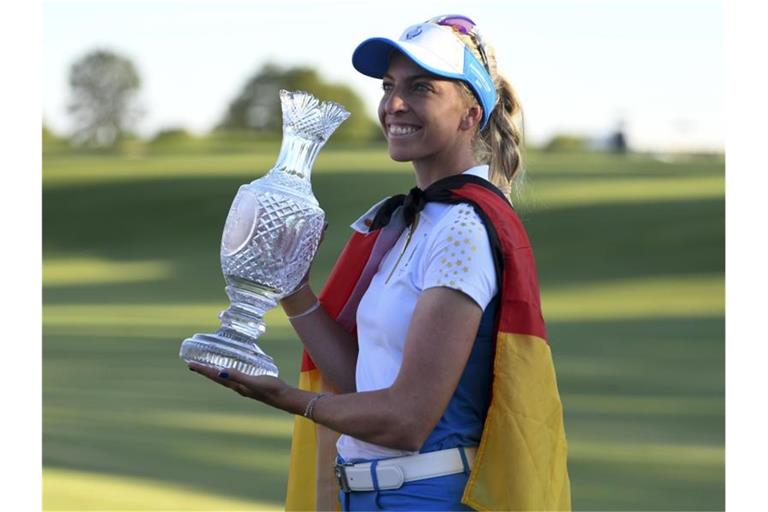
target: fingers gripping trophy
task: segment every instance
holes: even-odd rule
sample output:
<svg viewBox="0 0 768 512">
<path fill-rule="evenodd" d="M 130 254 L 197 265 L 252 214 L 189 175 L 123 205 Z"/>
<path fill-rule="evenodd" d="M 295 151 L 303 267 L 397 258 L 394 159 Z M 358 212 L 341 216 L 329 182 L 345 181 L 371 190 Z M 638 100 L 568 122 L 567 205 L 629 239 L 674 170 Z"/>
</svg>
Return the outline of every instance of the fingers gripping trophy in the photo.
<svg viewBox="0 0 768 512">
<path fill-rule="evenodd" d="M 310 180 L 311 168 L 318 153 L 330 136 L 349 115 L 345 108 L 335 102 L 320 102 L 310 94 L 302 91 L 291 92 L 280 90 L 283 120 L 283 141 L 276 164 L 265 176 L 240 187 L 229 210 L 221 242 L 221 264 L 231 305 L 219 315 L 221 326 L 215 333 L 198 333 L 182 342 L 179 356 L 186 362 L 195 362 L 221 368 L 234 368 L 248 375 L 278 375 L 278 369 L 272 358 L 260 349 L 256 341 L 266 331 L 263 315 L 276 306 L 281 299 L 295 290 L 307 272 L 317 250 L 323 230 L 325 215 L 313 193 Z"/>
</svg>

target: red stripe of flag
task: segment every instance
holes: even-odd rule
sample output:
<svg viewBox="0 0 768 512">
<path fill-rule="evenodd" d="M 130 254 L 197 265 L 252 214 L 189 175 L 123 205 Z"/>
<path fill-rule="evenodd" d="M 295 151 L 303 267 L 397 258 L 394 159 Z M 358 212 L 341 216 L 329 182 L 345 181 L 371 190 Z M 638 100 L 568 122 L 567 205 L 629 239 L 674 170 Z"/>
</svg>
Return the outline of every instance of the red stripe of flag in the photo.
<svg viewBox="0 0 768 512">
<path fill-rule="evenodd" d="M 380 231 L 368 234 L 362 234 L 358 232 L 354 232 L 343 249 L 322 290 L 319 297 L 323 307 L 332 318 L 337 318 L 346 304 L 366 265 Z M 310 371 L 317 368 L 305 349 L 302 357 L 301 372 Z"/>
<path fill-rule="evenodd" d="M 534 257 L 526 231 L 515 211 L 506 201 L 490 189 L 469 183 L 451 191 L 456 195 L 482 205 L 483 210 L 495 229 L 504 254 L 503 271 L 503 302 L 500 309 L 504 310 L 497 330 L 503 332 L 534 335 L 546 340 L 546 329 L 541 311 L 540 294 Z"/>
</svg>

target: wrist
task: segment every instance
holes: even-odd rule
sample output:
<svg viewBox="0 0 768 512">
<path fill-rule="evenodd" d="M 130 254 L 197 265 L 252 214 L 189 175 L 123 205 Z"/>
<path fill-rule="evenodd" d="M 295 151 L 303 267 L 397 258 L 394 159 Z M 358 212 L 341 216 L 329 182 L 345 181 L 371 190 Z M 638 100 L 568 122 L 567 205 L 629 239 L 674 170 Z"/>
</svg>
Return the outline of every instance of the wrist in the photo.
<svg viewBox="0 0 768 512">
<path fill-rule="evenodd" d="M 284 296 L 282 300 L 288 299 L 288 298 L 292 297 L 310 286 L 308 278 L 300 282 L 293 290 Z"/>
<path fill-rule="evenodd" d="M 290 408 L 291 397 L 289 395 L 293 388 L 281 382 L 282 385 L 271 394 L 264 402 L 271 406 L 279 409 L 288 411 Z"/>
<path fill-rule="evenodd" d="M 319 301 L 311 289 L 307 283 L 307 285 L 298 290 L 294 293 L 282 299 L 280 303 L 287 316 L 291 317 L 299 315 L 307 311 L 314 306 Z"/>
<path fill-rule="evenodd" d="M 315 422 L 315 408 L 317 403 L 324 397 L 328 395 L 328 393 L 319 393 L 313 397 L 308 401 L 303 413 L 303 416 L 314 422 Z"/>
</svg>

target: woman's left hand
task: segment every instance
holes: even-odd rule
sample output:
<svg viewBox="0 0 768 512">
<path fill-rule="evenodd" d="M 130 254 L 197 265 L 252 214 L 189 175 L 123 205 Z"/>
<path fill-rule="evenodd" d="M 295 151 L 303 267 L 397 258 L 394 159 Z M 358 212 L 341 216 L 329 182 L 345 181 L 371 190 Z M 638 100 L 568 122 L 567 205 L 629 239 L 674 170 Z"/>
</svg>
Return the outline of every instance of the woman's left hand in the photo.
<svg viewBox="0 0 768 512">
<path fill-rule="evenodd" d="M 271 376 L 250 376 L 232 368 L 220 370 L 216 368 L 193 362 L 188 362 L 189 369 L 198 373 L 210 379 L 215 382 L 231 389 L 243 396 L 263 402 L 269 405 L 276 406 L 282 393 L 291 387 L 279 379 Z"/>
</svg>

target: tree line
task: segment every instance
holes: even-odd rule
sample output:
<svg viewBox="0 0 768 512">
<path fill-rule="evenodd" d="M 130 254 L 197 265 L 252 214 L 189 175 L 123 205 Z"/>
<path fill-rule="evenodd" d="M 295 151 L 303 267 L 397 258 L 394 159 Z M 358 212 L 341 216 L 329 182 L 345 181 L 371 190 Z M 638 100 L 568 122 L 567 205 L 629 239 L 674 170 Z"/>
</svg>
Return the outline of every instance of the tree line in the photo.
<svg viewBox="0 0 768 512">
<path fill-rule="evenodd" d="M 361 143 L 381 140 L 381 134 L 377 123 L 367 116 L 362 98 L 349 86 L 326 81 L 315 69 L 308 67 L 282 67 L 274 63 L 267 63 L 251 75 L 225 108 L 221 117 L 206 137 L 209 143 L 225 138 L 229 143 L 238 140 L 248 144 L 256 138 L 275 139 L 280 137 L 282 129 L 282 117 L 278 89 L 306 90 L 320 99 L 336 101 L 355 113 L 333 134 L 336 142 Z M 71 65 L 69 73 L 70 98 L 67 108 L 74 128 L 65 141 L 76 147 L 101 148 L 116 148 L 136 140 L 134 128 L 145 112 L 138 101 L 142 80 L 133 62 L 128 58 L 106 49 L 96 49 L 86 54 Z M 624 154 L 628 149 L 623 123 L 619 122 L 616 129 L 602 137 L 589 137 L 583 134 L 556 133 L 541 148 L 547 151 L 609 151 Z M 168 147 L 193 138 L 183 127 L 166 127 L 155 134 L 151 141 Z M 43 147 L 61 146 L 62 141 L 43 124 Z"/>
<path fill-rule="evenodd" d="M 67 108 L 73 127 L 69 140 L 74 146 L 89 147 L 113 147 L 123 139 L 132 136 L 137 123 L 145 113 L 139 102 L 139 94 L 142 81 L 135 65 L 129 58 L 105 49 L 97 49 L 86 54 L 71 65 L 69 75 L 70 98 Z M 258 135 L 276 137 L 282 132 L 282 120 L 280 102 L 277 92 L 281 88 L 291 90 L 306 90 L 320 99 L 337 101 L 354 113 L 334 134 L 334 139 L 347 142 L 368 142 L 379 138 L 378 126 L 365 113 L 364 100 L 347 85 L 328 82 L 315 69 L 308 67 L 285 68 L 273 63 L 267 63 L 252 75 L 226 107 L 220 121 L 213 127 L 213 131 L 219 133 L 248 131 Z M 157 133 L 158 138 L 178 136 L 183 128 L 170 128 Z M 43 138 L 54 136 L 43 126 Z"/>
</svg>

